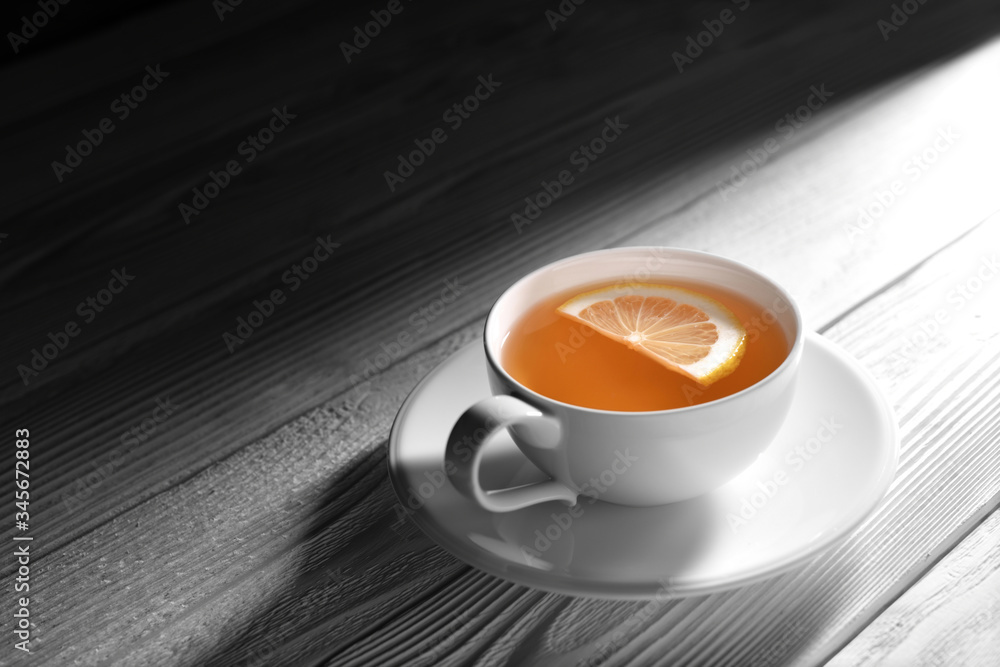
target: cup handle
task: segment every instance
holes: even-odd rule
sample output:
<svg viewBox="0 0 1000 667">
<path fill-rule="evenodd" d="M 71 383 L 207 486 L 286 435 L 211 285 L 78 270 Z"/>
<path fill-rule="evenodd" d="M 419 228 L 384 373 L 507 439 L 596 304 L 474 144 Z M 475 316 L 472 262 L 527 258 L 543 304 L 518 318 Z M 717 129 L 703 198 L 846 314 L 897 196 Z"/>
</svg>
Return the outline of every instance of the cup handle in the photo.
<svg viewBox="0 0 1000 667">
<path fill-rule="evenodd" d="M 450 435 L 445 457 L 451 469 L 450 477 L 453 485 L 462 493 L 490 512 L 508 512 L 551 500 L 560 500 L 570 505 L 576 504 L 578 493 L 560 482 L 551 480 L 500 490 L 484 490 L 479 483 L 479 471 L 484 448 L 494 435 L 509 426 L 517 425 L 534 445 L 541 447 L 555 447 L 559 442 L 561 431 L 559 421 L 525 402 L 512 396 L 503 395 L 486 398 L 472 406 L 459 418 Z"/>
</svg>

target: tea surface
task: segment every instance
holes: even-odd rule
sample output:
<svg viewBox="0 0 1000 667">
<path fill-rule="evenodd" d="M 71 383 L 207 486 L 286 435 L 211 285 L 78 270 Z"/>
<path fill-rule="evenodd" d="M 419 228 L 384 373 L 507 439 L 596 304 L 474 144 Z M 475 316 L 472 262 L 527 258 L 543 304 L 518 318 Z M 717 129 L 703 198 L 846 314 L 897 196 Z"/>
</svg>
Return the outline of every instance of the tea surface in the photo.
<svg viewBox="0 0 1000 667">
<path fill-rule="evenodd" d="M 743 324 L 747 332 L 745 353 L 738 367 L 729 375 L 705 387 L 583 324 L 557 314 L 557 307 L 575 295 L 601 285 L 579 287 L 537 303 L 516 322 L 502 344 L 501 363 L 516 380 L 538 393 L 562 402 L 590 408 L 618 411 L 650 411 L 686 407 L 718 399 L 749 387 L 773 372 L 787 357 L 790 346 L 778 322 L 768 324 L 762 317 L 766 309 L 746 297 L 711 285 L 670 280 L 669 284 L 704 294 L 728 307 Z"/>
</svg>

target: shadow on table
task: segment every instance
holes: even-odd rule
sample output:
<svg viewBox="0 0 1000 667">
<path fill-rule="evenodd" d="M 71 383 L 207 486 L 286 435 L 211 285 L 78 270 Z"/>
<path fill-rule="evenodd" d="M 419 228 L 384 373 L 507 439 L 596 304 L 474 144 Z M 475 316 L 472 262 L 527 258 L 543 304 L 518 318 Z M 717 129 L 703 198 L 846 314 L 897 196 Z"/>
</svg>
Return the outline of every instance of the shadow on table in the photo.
<svg viewBox="0 0 1000 667">
<path fill-rule="evenodd" d="M 426 538 L 408 519 L 402 518 L 386 472 L 387 445 L 383 445 L 363 457 L 332 481 L 315 509 L 310 522 L 292 548 L 287 582 L 267 605 L 253 612 L 252 619 L 234 624 L 224 633 L 231 637 L 210 654 L 199 658 L 198 665 L 292 665 L 322 662 L 386 619 L 382 606 L 398 609 L 392 598 L 407 598 L 411 589 L 427 590 L 437 580 L 465 569 Z"/>
<path fill-rule="evenodd" d="M 649 627 L 693 599 L 715 605 L 727 596 L 754 595 L 755 586 L 724 594 L 694 598 L 612 602 L 550 594 L 495 580 L 496 586 L 481 580 L 471 586 L 484 593 L 470 595 L 470 568 L 436 546 L 403 514 L 387 476 L 386 444 L 365 456 L 332 481 L 290 554 L 290 574 L 280 591 L 248 620 L 234 621 L 224 634 L 230 638 L 197 663 L 210 665 L 378 664 L 389 655 L 415 665 L 471 664 L 481 651 L 470 639 L 498 618 L 496 613 L 481 613 L 485 592 L 510 594 L 511 600 L 532 597 L 532 611 L 538 613 L 531 628 L 516 630 L 519 640 L 506 658 L 510 665 L 596 665 L 643 635 L 643 642 L 654 641 L 664 631 Z M 768 618 L 760 619 L 768 625 L 755 634 L 752 666 L 775 666 L 825 626 L 825 618 L 838 610 L 808 600 L 810 615 L 800 615 L 776 601 Z M 515 614 L 501 627 L 487 631 L 498 637 L 518 621 Z M 799 569 L 785 576 L 798 577 Z M 430 602 L 440 595 L 440 605 Z"/>
</svg>

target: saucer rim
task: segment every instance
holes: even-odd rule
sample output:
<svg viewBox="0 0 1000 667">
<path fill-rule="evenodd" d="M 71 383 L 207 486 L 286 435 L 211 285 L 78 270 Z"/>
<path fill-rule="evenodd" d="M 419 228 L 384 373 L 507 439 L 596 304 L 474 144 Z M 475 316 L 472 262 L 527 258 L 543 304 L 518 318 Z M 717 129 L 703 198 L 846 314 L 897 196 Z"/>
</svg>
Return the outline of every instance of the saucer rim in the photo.
<svg viewBox="0 0 1000 667">
<path fill-rule="evenodd" d="M 466 564 L 515 584 L 559 594 L 597 599 L 626 600 L 673 599 L 733 590 L 771 578 L 807 563 L 846 538 L 869 516 L 884 499 L 897 471 L 900 451 L 899 428 L 893 409 L 870 372 L 845 350 L 816 332 L 805 331 L 803 354 L 810 345 L 817 345 L 853 371 L 864 383 L 877 402 L 883 423 L 888 432 L 882 445 L 886 450 L 885 462 L 871 486 L 870 500 L 858 508 L 854 517 L 842 525 L 834 525 L 825 537 L 780 559 L 772 560 L 725 578 L 697 579 L 683 577 L 666 579 L 653 586 L 648 583 L 614 583 L 557 575 L 550 577 L 545 571 L 481 558 L 481 551 L 470 547 L 468 540 L 455 540 L 455 535 L 440 528 L 437 521 L 429 519 L 423 505 L 417 510 L 406 509 L 408 518 L 437 545 Z M 401 426 L 412 409 L 415 396 L 442 371 L 451 359 L 482 343 L 477 340 L 457 349 L 419 381 L 403 402 L 392 424 L 389 439 L 388 465 L 390 482 L 398 503 L 404 504 L 403 473 L 398 454 Z"/>
</svg>

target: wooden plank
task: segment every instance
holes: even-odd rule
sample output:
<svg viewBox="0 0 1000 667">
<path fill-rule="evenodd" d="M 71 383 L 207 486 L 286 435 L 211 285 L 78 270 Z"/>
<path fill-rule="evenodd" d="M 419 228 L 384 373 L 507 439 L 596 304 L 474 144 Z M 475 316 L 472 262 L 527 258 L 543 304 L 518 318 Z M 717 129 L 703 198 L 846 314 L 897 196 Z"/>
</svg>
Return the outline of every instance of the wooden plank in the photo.
<svg viewBox="0 0 1000 667">
<path fill-rule="evenodd" d="M 870 665 L 914 665 L 953 664 L 989 666 L 1000 663 L 1000 625 L 996 620 L 1000 612 L 1000 511 L 994 511 L 969 535 L 827 663 L 828 667 L 862 667 Z"/>
</svg>

